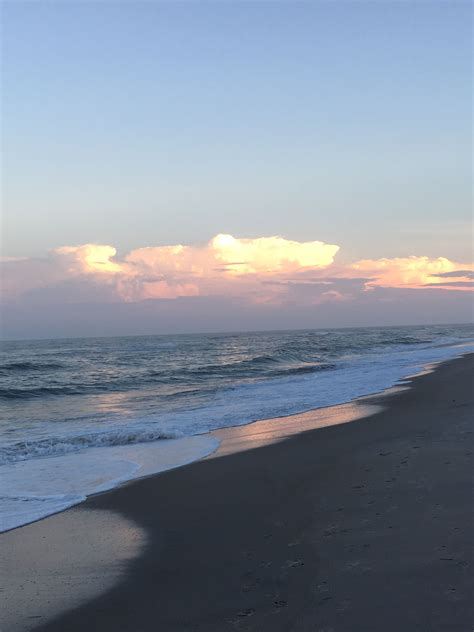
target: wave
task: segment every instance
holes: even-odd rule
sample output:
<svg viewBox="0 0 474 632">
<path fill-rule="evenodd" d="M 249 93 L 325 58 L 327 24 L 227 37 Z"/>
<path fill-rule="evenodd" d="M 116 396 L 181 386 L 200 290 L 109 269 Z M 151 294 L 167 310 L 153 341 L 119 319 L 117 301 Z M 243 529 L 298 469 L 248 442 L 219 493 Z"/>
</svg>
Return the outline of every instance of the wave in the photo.
<svg viewBox="0 0 474 632">
<path fill-rule="evenodd" d="M 44 387 L 30 388 L 12 387 L 0 388 L 0 399 L 10 400 L 11 399 L 28 399 L 37 398 L 50 395 L 78 395 L 88 393 L 88 389 L 78 387 L 62 386 L 46 386 Z"/>
<path fill-rule="evenodd" d="M 382 340 L 377 343 L 376 346 L 386 346 L 409 345 L 415 345 L 430 344 L 434 342 L 434 340 L 429 338 L 419 338 L 407 336 L 399 336 L 401 337 L 396 337 L 385 340 Z"/>
<path fill-rule="evenodd" d="M 186 385 L 187 389 L 163 397 L 179 397 L 193 393 L 199 393 L 203 394 L 215 391 L 223 385 L 217 382 L 211 383 L 209 388 L 203 390 L 201 386 L 197 389 L 192 386 L 213 379 L 217 380 L 221 378 L 227 380 L 264 379 L 290 376 L 294 374 L 313 373 L 336 368 L 335 364 L 331 363 L 299 361 L 293 363 L 269 356 L 261 356 L 248 360 L 223 364 L 211 364 L 189 368 L 180 368 L 176 370 L 151 371 L 124 378 L 105 380 L 101 383 L 56 384 L 40 386 L 12 386 L 0 387 L 0 400 L 24 400 L 58 396 L 75 396 L 104 393 L 130 391 L 144 386 L 163 385 Z"/>
<path fill-rule="evenodd" d="M 0 449 L 0 465 L 10 464 L 19 461 L 23 461 L 32 458 L 52 456 L 61 456 L 82 450 L 87 448 L 121 446 L 165 440 L 183 438 L 184 434 L 179 431 L 156 430 L 121 430 L 93 433 L 68 437 L 55 437 L 34 441 L 22 441 Z"/>
<path fill-rule="evenodd" d="M 268 356 L 264 355 L 241 361 L 218 364 L 209 364 L 194 368 L 188 368 L 180 371 L 181 375 L 196 376 L 220 376 L 225 375 L 239 377 L 251 377 L 256 373 L 261 373 L 262 377 L 282 375 L 301 372 L 315 372 L 335 368 L 334 363 L 310 362 L 298 357 L 282 357 L 282 353 L 274 356 Z"/>
<path fill-rule="evenodd" d="M 285 375 L 300 374 L 310 373 L 314 373 L 327 370 L 331 370 L 337 368 L 335 364 L 317 364 L 311 365 L 311 364 L 294 367 L 290 367 L 286 369 L 282 369 L 276 373 L 281 376 Z"/>
<path fill-rule="evenodd" d="M 13 361 L 0 365 L 0 372 L 5 374 L 9 372 L 36 371 L 56 370 L 65 368 L 64 364 L 56 362 L 42 362 L 20 361 Z"/>
</svg>

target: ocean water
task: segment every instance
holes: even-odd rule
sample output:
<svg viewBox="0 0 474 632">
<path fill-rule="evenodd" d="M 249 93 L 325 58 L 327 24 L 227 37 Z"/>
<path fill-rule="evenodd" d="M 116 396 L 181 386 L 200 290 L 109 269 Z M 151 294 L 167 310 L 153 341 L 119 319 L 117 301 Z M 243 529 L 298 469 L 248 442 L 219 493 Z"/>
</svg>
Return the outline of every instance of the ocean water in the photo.
<svg viewBox="0 0 474 632">
<path fill-rule="evenodd" d="M 215 450 L 218 441 L 207 433 L 211 430 L 333 405 L 383 390 L 426 365 L 465 353 L 473 349 L 474 329 L 469 325 L 339 329 L 202 335 L 125 337 L 2 342 L 0 357 L 0 531 L 25 524 L 78 503 L 88 495 L 114 487 L 121 482 L 188 463 Z"/>
</svg>

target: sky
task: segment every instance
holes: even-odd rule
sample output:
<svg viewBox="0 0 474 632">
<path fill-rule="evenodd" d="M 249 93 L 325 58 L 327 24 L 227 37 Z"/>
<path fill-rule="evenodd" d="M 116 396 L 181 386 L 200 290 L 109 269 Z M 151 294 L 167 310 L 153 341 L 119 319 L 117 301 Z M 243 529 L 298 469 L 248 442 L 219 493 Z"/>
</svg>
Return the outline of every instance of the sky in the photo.
<svg viewBox="0 0 474 632">
<path fill-rule="evenodd" d="M 471 64 L 471 2 L 422 1 L 274 2 L 50 2 L 40 1 L 2 3 L 2 336 L 30 337 L 305 327 L 467 321 L 472 315 Z"/>
</svg>

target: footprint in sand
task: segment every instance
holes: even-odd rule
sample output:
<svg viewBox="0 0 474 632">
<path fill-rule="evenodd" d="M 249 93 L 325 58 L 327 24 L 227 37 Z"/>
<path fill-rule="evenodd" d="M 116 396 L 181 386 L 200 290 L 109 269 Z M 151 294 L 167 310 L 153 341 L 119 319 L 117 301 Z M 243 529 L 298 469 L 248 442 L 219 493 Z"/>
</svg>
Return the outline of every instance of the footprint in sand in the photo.
<svg viewBox="0 0 474 632">
<path fill-rule="evenodd" d="M 304 562 L 301 560 L 287 560 L 286 565 L 287 568 L 291 568 L 300 567 L 304 565 Z"/>
<path fill-rule="evenodd" d="M 240 611 L 237 613 L 237 617 L 242 618 L 246 617 L 251 616 L 255 613 L 255 609 L 249 608 L 250 609 L 245 609 Z"/>
</svg>

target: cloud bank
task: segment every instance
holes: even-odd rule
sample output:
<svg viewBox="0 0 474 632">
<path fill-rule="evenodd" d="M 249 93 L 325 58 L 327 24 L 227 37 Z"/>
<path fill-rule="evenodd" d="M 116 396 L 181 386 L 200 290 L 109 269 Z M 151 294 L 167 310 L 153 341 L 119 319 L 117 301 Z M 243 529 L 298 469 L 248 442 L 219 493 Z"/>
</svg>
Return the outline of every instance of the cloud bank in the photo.
<svg viewBox="0 0 474 632">
<path fill-rule="evenodd" d="M 80 300 L 95 300 L 98 292 L 101 299 L 130 302 L 152 299 L 172 299 L 195 296 L 233 296 L 247 299 L 252 302 L 295 300 L 298 295 L 306 302 L 304 297 L 325 297 L 329 300 L 350 299 L 354 291 L 369 291 L 375 287 L 396 288 L 468 288 L 473 282 L 473 266 L 455 262 L 443 257 L 414 256 L 402 258 L 365 259 L 343 265 L 334 262 L 340 246 L 319 241 L 297 242 L 278 237 L 264 237 L 253 239 L 239 239 L 227 234 L 218 234 L 206 244 L 197 246 L 177 245 L 138 248 L 119 258 L 114 246 L 97 244 L 58 247 L 41 259 L 7 259 L 2 262 L 3 295 L 7 301 L 38 294 L 42 291 L 50 296 L 57 290 L 57 297 L 69 301 L 74 300 L 74 288 Z"/>
<path fill-rule="evenodd" d="M 61 311 L 58 306 L 81 306 L 83 320 L 103 305 L 146 305 L 155 304 L 177 315 L 184 310 L 189 317 L 197 305 L 204 320 L 206 309 L 216 315 L 216 305 L 242 313 L 265 307 L 273 310 L 272 314 L 329 306 L 335 316 L 338 311 L 357 313 L 366 306 L 374 314 L 382 304 L 404 301 L 407 309 L 431 292 L 431 298 L 422 299 L 432 307 L 434 296 L 454 306 L 453 297 L 471 292 L 474 281 L 474 266 L 452 261 L 444 257 L 432 258 L 421 256 L 398 258 L 364 259 L 352 262 L 338 262 L 339 246 L 318 241 L 296 242 L 277 236 L 249 239 L 237 238 L 227 234 L 219 234 L 203 245 L 174 245 L 139 248 L 119 257 L 115 246 L 104 244 L 88 244 L 58 247 L 40 258 L 8 258 L 1 261 L 2 303 L 21 320 L 32 306 L 42 306 L 57 314 Z M 466 314 L 467 302 L 463 299 L 463 309 Z M 187 329 L 193 331 L 192 318 Z M 293 326 L 291 318 L 286 326 Z M 305 313 L 318 314 L 313 310 Z"/>
</svg>

